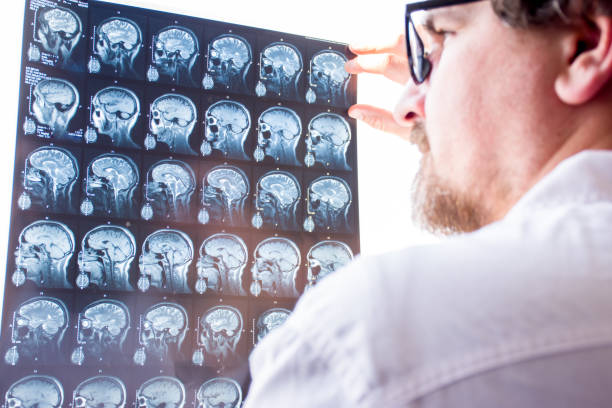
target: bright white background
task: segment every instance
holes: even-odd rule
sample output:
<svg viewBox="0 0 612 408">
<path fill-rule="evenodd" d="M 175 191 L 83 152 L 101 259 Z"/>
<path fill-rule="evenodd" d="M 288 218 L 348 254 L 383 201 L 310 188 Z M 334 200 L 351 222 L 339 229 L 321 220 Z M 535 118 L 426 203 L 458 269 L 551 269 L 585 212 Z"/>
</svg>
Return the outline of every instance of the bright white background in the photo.
<svg viewBox="0 0 612 408">
<path fill-rule="evenodd" d="M 232 0 L 116 0 L 117 3 L 223 21 L 348 43 L 385 41 L 403 30 L 403 6 L 406 1 L 390 0 L 375 1 L 321 0 L 300 1 L 276 0 L 272 1 Z M 421 232 L 412 225 L 410 218 L 409 190 L 420 158 L 418 151 L 399 138 L 375 131 L 360 123 L 358 130 L 358 159 L 361 242 L 362 254 L 376 254 L 404 246 L 433 241 L 432 237 Z M 0 308 L 6 261 L 12 179 L 17 121 L 18 95 L 21 61 L 21 43 L 23 30 L 24 0 L 2 1 L 0 31 L 2 60 L 0 66 Z M 384 79 L 369 75 L 361 75 L 359 81 L 359 102 L 392 108 L 399 94 L 400 88 Z"/>
</svg>

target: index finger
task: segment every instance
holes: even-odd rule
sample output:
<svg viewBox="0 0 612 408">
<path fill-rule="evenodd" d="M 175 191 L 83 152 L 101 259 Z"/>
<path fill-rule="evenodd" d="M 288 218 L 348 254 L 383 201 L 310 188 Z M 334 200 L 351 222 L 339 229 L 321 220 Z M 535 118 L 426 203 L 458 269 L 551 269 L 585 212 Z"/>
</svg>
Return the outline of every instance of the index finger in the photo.
<svg viewBox="0 0 612 408">
<path fill-rule="evenodd" d="M 405 56 L 407 52 L 406 49 L 405 35 L 401 34 L 393 41 L 386 44 L 374 45 L 350 44 L 349 47 L 352 52 L 357 55 L 382 54 L 389 53 L 401 56 Z"/>
</svg>

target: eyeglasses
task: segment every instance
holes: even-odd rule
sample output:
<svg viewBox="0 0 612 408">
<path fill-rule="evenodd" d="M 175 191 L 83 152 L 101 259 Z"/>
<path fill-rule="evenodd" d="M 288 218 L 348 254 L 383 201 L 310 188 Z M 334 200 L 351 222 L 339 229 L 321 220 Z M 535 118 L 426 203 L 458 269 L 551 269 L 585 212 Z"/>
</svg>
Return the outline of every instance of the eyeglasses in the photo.
<svg viewBox="0 0 612 408">
<path fill-rule="evenodd" d="M 444 7 L 462 4 L 482 0 L 420 0 L 406 5 L 405 24 L 405 35 L 407 52 L 410 71 L 415 84 L 420 84 L 424 82 L 431 72 L 432 64 L 428 57 L 432 49 L 425 49 L 432 44 L 424 41 L 418 30 L 421 25 L 415 24 L 414 17 L 414 13 L 434 8 Z"/>
</svg>

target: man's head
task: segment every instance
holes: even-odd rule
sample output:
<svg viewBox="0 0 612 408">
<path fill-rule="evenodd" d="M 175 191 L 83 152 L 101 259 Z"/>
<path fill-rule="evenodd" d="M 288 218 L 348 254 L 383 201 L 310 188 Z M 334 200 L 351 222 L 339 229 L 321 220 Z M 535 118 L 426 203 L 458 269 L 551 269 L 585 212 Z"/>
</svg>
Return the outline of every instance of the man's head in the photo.
<svg viewBox="0 0 612 408">
<path fill-rule="evenodd" d="M 431 70 L 421 85 L 409 84 L 396 108 L 395 119 L 401 125 L 414 128 L 410 139 L 419 145 L 424 155 L 414 190 L 417 218 L 431 230 L 442 232 L 471 231 L 501 218 L 528 189 L 562 160 L 585 149 L 612 147 L 612 0 L 552 0 L 544 1 L 508 0 L 490 0 L 429 9 L 412 14 L 417 30 L 430 54 Z"/>
</svg>

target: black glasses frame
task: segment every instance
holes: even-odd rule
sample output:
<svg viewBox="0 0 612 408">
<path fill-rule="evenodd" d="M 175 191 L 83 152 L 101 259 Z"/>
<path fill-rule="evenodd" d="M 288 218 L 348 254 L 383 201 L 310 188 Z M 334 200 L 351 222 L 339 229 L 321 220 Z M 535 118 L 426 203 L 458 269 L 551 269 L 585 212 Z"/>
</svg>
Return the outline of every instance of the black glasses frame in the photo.
<svg viewBox="0 0 612 408">
<path fill-rule="evenodd" d="M 413 80 L 415 84 L 421 84 L 426 80 L 431 72 L 432 64 L 425 52 L 423 43 L 417 32 L 411 17 L 412 12 L 436 8 L 450 6 L 473 2 L 483 0 L 422 0 L 406 4 L 405 21 L 405 37 L 409 68 Z M 414 37 L 413 41 L 415 46 L 414 50 L 411 44 L 411 36 Z"/>
</svg>

